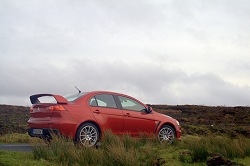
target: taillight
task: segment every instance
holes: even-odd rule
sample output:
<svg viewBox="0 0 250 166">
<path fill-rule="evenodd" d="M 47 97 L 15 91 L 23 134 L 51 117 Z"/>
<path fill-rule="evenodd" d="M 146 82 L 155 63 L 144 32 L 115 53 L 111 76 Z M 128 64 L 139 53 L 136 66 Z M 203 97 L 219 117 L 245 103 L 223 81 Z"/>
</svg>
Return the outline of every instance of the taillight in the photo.
<svg viewBox="0 0 250 166">
<path fill-rule="evenodd" d="M 33 106 L 30 107 L 30 112 L 33 112 L 34 110 Z"/>
<path fill-rule="evenodd" d="M 51 106 L 47 108 L 48 110 L 53 111 L 65 111 L 66 109 L 61 105 L 54 105 L 56 106 Z"/>
</svg>

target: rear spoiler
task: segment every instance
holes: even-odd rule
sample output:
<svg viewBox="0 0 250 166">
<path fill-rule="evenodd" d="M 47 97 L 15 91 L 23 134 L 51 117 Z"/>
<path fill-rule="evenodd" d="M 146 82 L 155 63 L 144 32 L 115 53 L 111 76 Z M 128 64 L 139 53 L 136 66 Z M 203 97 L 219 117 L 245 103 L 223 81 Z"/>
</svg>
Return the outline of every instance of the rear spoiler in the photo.
<svg viewBox="0 0 250 166">
<path fill-rule="evenodd" d="M 52 94 L 38 94 L 30 96 L 30 100 L 32 104 L 36 104 L 41 102 L 37 99 L 44 96 L 53 96 L 59 105 L 60 104 L 67 104 L 68 103 L 67 98 L 66 100 L 63 96 Z"/>
</svg>

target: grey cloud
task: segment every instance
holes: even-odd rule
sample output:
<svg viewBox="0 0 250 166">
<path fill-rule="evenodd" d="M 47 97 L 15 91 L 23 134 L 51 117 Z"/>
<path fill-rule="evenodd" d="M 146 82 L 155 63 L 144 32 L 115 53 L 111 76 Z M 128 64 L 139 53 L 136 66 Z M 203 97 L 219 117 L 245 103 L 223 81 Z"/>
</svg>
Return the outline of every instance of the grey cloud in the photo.
<svg viewBox="0 0 250 166">
<path fill-rule="evenodd" d="M 11 65 L 10 68 L 0 73 L 1 76 L 0 87 L 1 94 L 0 99 L 6 96 L 13 98 L 22 98 L 22 101 L 28 101 L 28 96 L 35 93 L 58 93 L 63 95 L 74 92 L 74 85 L 77 85 L 82 91 L 99 90 L 106 90 L 122 92 L 136 97 L 147 103 L 174 104 L 194 104 L 217 105 L 248 105 L 250 98 L 250 89 L 236 86 L 224 81 L 220 78 L 213 74 L 199 74 L 187 75 L 184 71 L 167 69 L 162 66 L 153 65 L 148 63 L 133 62 L 129 64 L 122 61 L 108 61 L 102 60 L 98 61 L 94 61 L 90 59 L 86 59 L 85 61 L 73 61 L 69 62 L 68 67 L 64 70 L 51 65 L 46 66 L 46 69 L 40 66 L 31 68 L 27 67 L 20 67 L 14 70 Z M 17 73 L 25 73 L 20 77 Z"/>
<path fill-rule="evenodd" d="M 249 88 L 245 87 L 239 87 L 232 84 L 213 74 L 197 74 L 189 75 L 183 71 L 174 69 L 174 70 L 160 66 L 144 63 L 140 63 L 140 61 L 134 62 L 127 64 L 121 61 L 102 61 L 96 62 L 89 60 L 84 62 L 80 61 L 71 67 L 75 69 L 74 73 L 79 77 L 79 82 L 83 82 L 87 89 L 96 89 L 116 90 L 125 93 L 131 93 L 135 96 L 141 97 L 148 102 L 157 103 L 188 104 L 192 103 L 195 104 L 224 105 L 247 105 L 250 98 L 249 92 Z M 179 96 L 175 94 L 181 94 Z"/>
<path fill-rule="evenodd" d="M 150 103 L 177 104 L 242 105 L 249 105 L 249 67 L 248 56 L 249 34 L 249 11 L 250 6 L 248 0 L 238 1 L 230 0 L 214 1 L 199 1 L 195 0 L 187 1 L 146 1 L 142 0 L 136 1 L 86 1 L 77 0 L 69 1 L 58 0 L 49 2 L 28 0 L 24 1 L 10 0 L 1 0 L 0 5 L 0 77 L 0 103 L 26 103 L 29 95 L 35 93 L 53 93 L 66 94 L 74 91 L 73 85 L 77 85 L 83 90 L 107 90 L 118 91 L 132 95 Z"/>
<path fill-rule="evenodd" d="M 189 87 L 189 88 L 185 89 L 187 90 L 187 94 L 191 94 L 189 102 L 195 102 L 199 101 L 199 104 L 220 105 L 248 105 L 250 97 L 249 92 L 250 89 L 247 87 L 241 87 L 237 86 L 225 81 L 221 78 L 215 75 L 210 73 L 211 74 L 204 74 L 192 75 L 188 78 L 187 83 Z"/>
</svg>

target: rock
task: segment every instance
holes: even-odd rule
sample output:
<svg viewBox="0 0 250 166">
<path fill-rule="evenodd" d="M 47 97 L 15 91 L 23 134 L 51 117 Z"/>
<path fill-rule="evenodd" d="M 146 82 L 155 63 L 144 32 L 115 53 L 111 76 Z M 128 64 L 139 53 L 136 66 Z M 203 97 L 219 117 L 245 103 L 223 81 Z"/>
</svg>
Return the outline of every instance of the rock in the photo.
<svg viewBox="0 0 250 166">
<path fill-rule="evenodd" d="M 207 166 L 223 166 L 221 165 L 226 166 L 244 166 L 244 165 L 239 163 L 233 162 L 227 159 L 220 155 L 216 155 L 214 156 L 207 161 Z"/>
</svg>

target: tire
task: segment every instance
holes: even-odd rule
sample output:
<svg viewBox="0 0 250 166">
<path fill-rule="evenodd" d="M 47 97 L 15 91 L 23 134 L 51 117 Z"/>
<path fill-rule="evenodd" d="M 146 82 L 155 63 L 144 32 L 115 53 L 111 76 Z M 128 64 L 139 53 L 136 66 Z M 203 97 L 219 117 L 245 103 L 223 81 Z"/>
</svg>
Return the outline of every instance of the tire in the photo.
<svg viewBox="0 0 250 166">
<path fill-rule="evenodd" d="M 174 141 L 176 136 L 175 131 L 176 130 L 172 129 L 174 128 L 168 125 L 163 125 L 158 133 L 158 138 L 161 144 L 165 144 L 166 143 L 170 144 Z"/>
<path fill-rule="evenodd" d="M 77 131 L 75 142 L 76 144 L 80 144 L 84 146 L 89 147 L 95 146 L 98 142 L 100 137 L 100 133 L 98 129 L 94 124 L 90 123 L 83 123 L 85 124 L 81 125 Z"/>
</svg>

